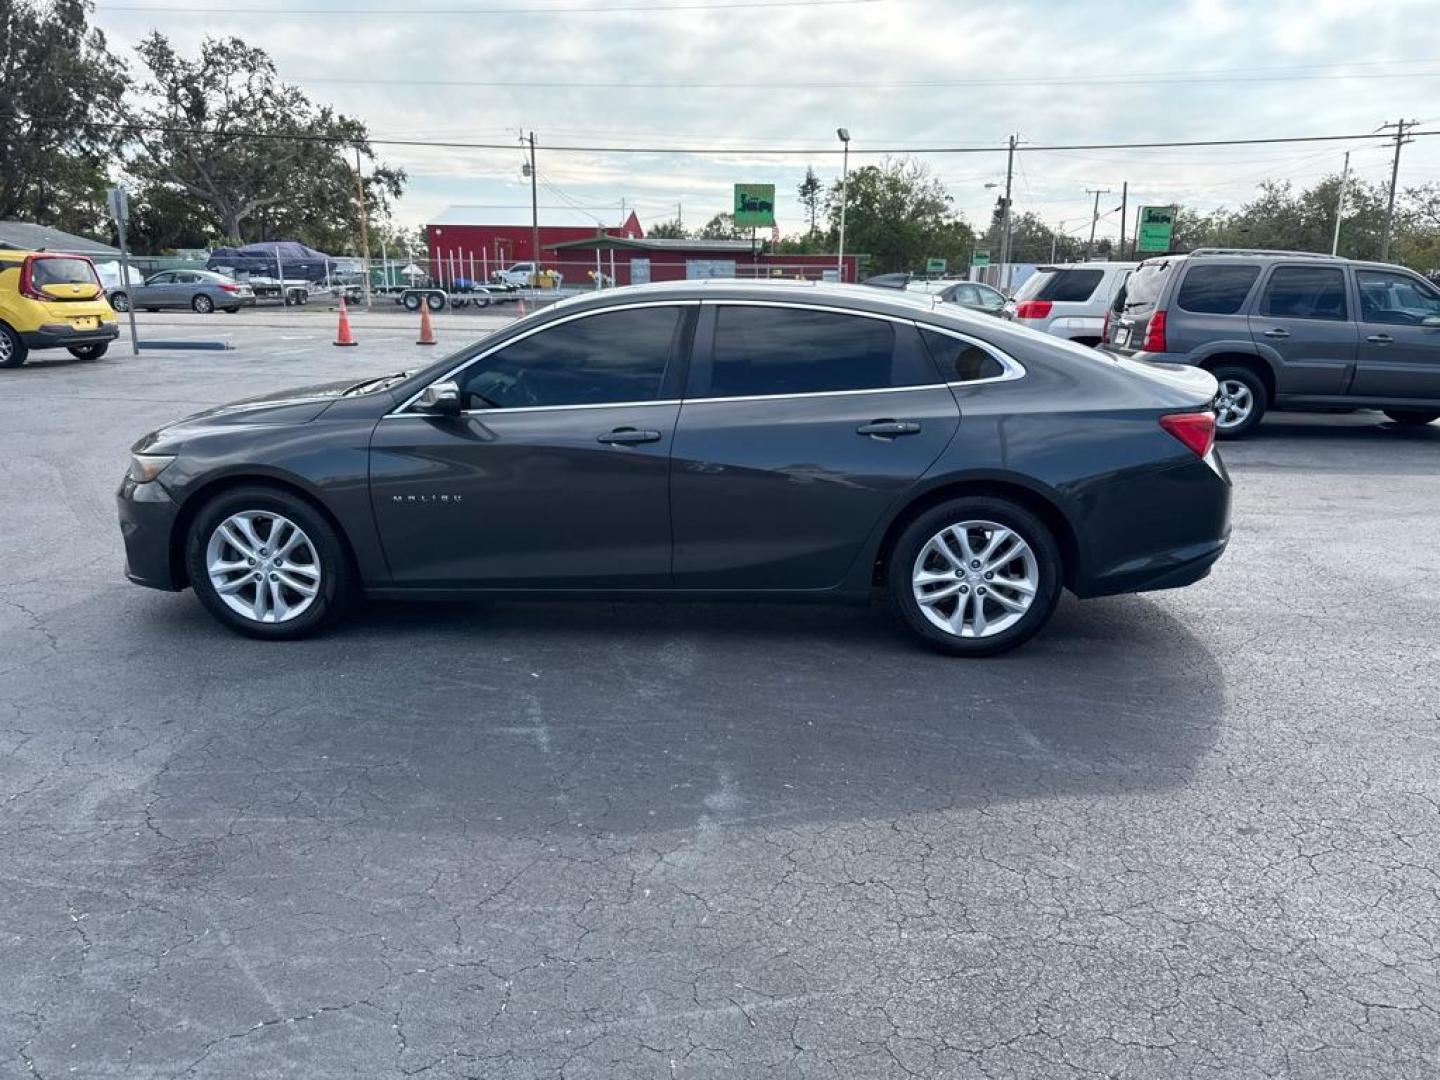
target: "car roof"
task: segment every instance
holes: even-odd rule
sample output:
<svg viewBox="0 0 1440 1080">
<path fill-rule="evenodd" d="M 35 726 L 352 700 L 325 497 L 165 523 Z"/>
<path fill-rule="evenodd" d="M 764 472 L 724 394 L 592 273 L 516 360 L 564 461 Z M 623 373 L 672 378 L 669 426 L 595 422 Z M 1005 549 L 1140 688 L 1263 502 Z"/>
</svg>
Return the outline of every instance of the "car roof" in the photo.
<svg viewBox="0 0 1440 1080">
<path fill-rule="evenodd" d="M 1078 269 L 1109 269 L 1132 270 L 1138 267 L 1140 263 L 1136 261 L 1104 260 L 1091 260 L 1082 262 L 1068 263 L 1050 263 L 1042 264 L 1036 267 L 1036 273 Z"/>
</svg>

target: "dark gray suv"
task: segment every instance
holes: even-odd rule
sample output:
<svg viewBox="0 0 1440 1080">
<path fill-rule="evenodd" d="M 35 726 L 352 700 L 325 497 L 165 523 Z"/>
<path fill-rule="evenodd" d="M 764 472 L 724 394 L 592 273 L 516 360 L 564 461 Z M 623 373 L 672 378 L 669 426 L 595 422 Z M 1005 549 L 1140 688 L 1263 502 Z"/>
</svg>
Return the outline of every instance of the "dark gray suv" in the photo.
<svg viewBox="0 0 1440 1080">
<path fill-rule="evenodd" d="M 1105 346 L 1111 352 L 1141 360 L 1196 365 L 1214 374 L 1221 387 L 1216 403 L 1217 434 L 1234 439 L 1252 430 L 1268 409 L 1375 408 L 1401 424 L 1426 424 L 1440 417 L 1440 290 L 1407 268 L 1303 253 L 1213 248 L 1150 259 L 1140 265 L 1117 298 L 1106 327 Z"/>
</svg>

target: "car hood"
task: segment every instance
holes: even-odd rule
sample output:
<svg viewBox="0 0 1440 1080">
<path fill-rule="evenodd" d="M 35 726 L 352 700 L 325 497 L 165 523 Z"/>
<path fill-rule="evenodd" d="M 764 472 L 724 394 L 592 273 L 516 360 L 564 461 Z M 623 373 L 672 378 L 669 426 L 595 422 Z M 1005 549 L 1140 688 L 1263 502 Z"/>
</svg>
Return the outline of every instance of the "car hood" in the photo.
<svg viewBox="0 0 1440 1080">
<path fill-rule="evenodd" d="M 356 383 L 353 379 L 289 389 L 244 399 L 205 410 L 165 426 L 143 437 L 132 448 L 132 452 L 168 452 L 191 437 L 226 428 L 244 426 L 273 426 L 303 424 L 315 419 Z"/>
</svg>

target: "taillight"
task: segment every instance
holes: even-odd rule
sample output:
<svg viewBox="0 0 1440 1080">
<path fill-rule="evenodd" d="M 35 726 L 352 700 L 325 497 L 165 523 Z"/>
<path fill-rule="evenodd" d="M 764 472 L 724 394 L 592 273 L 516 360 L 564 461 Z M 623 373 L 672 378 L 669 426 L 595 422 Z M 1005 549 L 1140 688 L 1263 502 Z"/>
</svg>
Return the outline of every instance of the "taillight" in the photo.
<svg viewBox="0 0 1440 1080">
<path fill-rule="evenodd" d="M 1107 307 L 1103 318 L 1101 340 L 1102 344 L 1109 342 L 1111 329 L 1113 310 Z"/>
<path fill-rule="evenodd" d="M 1159 424 L 1164 430 L 1182 443 L 1199 457 L 1205 457 L 1210 451 L 1214 443 L 1215 433 L 1215 417 L 1212 411 L 1164 414 L 1159 419 Z"/>
<path fill-rule="evenodd" d="M 1042 319 L 1049 316 L 1053 306 L 1053 302 L 1046 300 L 1026 300 L 1017 304 L 1014 316 L 1018 319 Z"/>
<path fill-rule="evenodd" d="M 237 285 L 221 283 L 218 288 L 228 293 L 237 293 L 239 288 Z"/>
<path fill-rule="evenodd" d="M 1167 351 L 1166 334 L 1166 312 L 1162 309 L 1157 309 L 1152 314 L 1147 324 L 1146 330 L 1141 349 L 1146 352 L 1162 353 Z"/>
<path fill-rule="evenodd" d="M 33 264 L 35 260 L 33 256 L 26 258 L 22 264 L 18 288 L 21 295 L 29 299 L 43 301 L 51 299 L 35 287 L 33 283 Z"/>
</svg>

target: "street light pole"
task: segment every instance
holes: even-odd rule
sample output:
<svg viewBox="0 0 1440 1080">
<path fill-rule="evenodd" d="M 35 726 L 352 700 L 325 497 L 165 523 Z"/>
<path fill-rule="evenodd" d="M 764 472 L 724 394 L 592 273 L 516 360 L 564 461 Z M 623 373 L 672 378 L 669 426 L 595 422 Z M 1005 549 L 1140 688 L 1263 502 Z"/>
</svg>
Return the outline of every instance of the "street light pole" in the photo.
<svg viewBox="0 0 1440 1080">
<path fill-rule="evenodd" d="M 837 280 L 843 283 L 844 279 L 844 259 L 846 216 L 848 197 L 848 150 L 850 139 L 848 129 L 842 127 L 837 129 L 837 135 L 843 145 L 842 162 L 842 194 L 837 261 Z"/>
<path fill-rule="evenodd" d="M 533 270 L 530 282 L 532 289 L 539 285 L 540 259 L 538 220 L 538 193 L 535 154 L 535 136 L 532 129 L 528 135 L 530 175 L 532 191 L 532 264 Z"/>
<path fill-rule="evenodd" d="M 1007 166 L 1002 224 L 1001 246 L 1002 276 L 1002 291 L 1008 295 L 1012 278 L 1011 257 L 1011 203 L 1014 157 L 1018 137 L 1012 133 L 1008 141 Z"/>
</svg>

